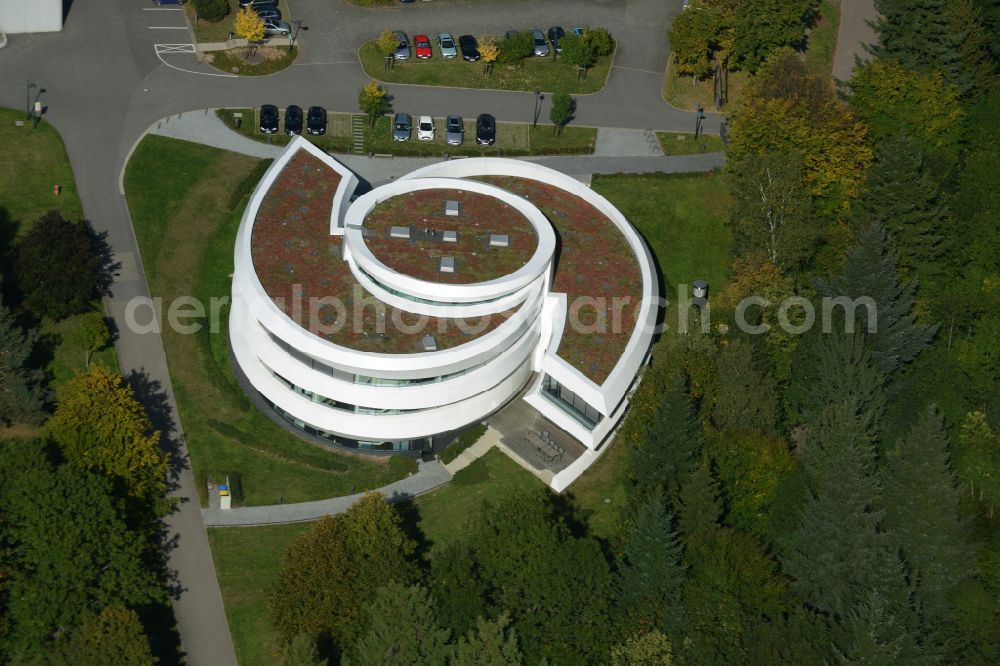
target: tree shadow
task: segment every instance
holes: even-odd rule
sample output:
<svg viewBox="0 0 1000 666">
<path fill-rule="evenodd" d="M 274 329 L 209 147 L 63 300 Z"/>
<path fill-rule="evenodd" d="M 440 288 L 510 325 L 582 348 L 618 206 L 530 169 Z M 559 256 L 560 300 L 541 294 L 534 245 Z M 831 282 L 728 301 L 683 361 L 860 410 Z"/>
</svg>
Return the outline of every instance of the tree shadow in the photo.
<svg viewBox="0 0 1000 666">
<path fill-rule="evenodd" d="M 419 526 L 421 516 L 419 508 L 412 499 L 393 504 L 401 517 L 401 527 L 405 534 L 417 544 L 413 557 L 419 566 L 425 570 L 429 561 L 426 557 L 434 543 L 422 532 Z"/>
<path fill-rule="evenodd" d="M 117 274 L 121 267 L 121 262 L 114 262 L 114 252 L 108 240 L 108 232 L 96 232 L 90 222 L 85 220 L 84 223 L 91 238 L 92 252 L 95 259 L 95 271 L 97 275 L 97 281 L 100 292 L 109 296 L 113 296 L 111 287 Z"/>
<path fill-rule="evenodd" d="M 184 663 L 184 654 L 181 647 L 180 638 L 172 608 L 168 603 L 162 602 L 142 607 L 137 611 L 148 638 L 153 655 L 157 657 L 159 666 L 179 666 Z"/>
<path fill-rule="evenodd" d="M 180 474 L 189 467 L 189 463 L 183 454 L 181 439 L 176 430 L 176 423 L 168 394 L 160 381 L 150 378 L 144 369 L 134 370 L 124 377 L 126 384 L 132 388 L 136 399 L 145 409 L 154 429 L 160 432 L 161 447 L 170 457 L 170 468 L 168 480 L 171 491 L 176 490 Z"/>
</svg>

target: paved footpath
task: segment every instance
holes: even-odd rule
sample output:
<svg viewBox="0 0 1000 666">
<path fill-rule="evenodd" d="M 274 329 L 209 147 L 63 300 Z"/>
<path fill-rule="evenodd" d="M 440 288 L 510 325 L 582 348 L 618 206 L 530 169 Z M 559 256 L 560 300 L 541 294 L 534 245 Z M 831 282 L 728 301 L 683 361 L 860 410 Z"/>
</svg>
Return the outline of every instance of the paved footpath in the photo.
<svg viewBox="0 0 1000 666">
<path fill-rule="evenodd" d="M 871 59 L 865 48 L 877 42 L 877 37 L 870 24 L 878 17 L 873 0 L 842 0 L 840 9 L 841 15 L 833 66 L 833 75 L 836 80 L 846 81 L 851 78 L 856 59 L 867 60 Z"/>
<path fill-rule="evenodd" d="M 214 509 L 201 509 L 205 525 L 211 527 L 247 526 L 301 522 L 315 520 L 325 515 L 333 515 L 347 511 L 364 493 L 316 501 L 277 505 L 242 507 L 228 510 Z M 392 503 L 402 502 L 446 484 L 453 477 L 439 461 L 419 462 L 417 473 L 378 489 Z"/>
</svg>

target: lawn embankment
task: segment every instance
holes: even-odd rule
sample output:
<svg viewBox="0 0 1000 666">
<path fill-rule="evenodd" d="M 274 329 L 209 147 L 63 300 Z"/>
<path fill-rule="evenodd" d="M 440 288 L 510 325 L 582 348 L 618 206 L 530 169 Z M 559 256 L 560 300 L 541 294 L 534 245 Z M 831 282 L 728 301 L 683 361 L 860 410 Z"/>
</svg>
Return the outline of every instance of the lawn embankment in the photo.
<svg viewBox="0 0 1000 666">
<path fill-rule="evenodd" d="M 394 62 L 392 69 L 385 69 L 385 59 L 373 40 L 363 45 L 359 51 L 362 66 L 367 76 L 380 82 L 432 86 L 520 91 L 529 92 L 537 90 L 547 93 L 587 94 L 600 91 L 606 83 L 614 55 L 600 57 L 595 65 L 588 70 L 585 78 L 580 78 L 575 68 L 553 57 L 529 57 L 517 64 L 509 65 L 496 64 L 490 77 L 484 74 L 484 64 L 480 62 L 467 62 L 460 58 L 440 59 L 436 51 L 434 57 L 423 61 L 415 58 Z"/>
<path fill-rule="evenodd" d="M 806 55 L 806 62 L 827 79 L 831 79 L 840 22 L 840 0 L 821 0 L 819 7 L 819 19 L 809 34 Z"/>
<path fill-rule="evenodd" d="M 209 21 L 198 18 L 194 2 L 187 2 L 185 8 L 189 22 L 193 28 L 196 40 L 200 43 L 215 43 L 227 41 L 235 28 L 235 20 L 236 14 L 239 10 L 238 0 L 227 0 L 229 7 L 228 15 L 217 21 Z M 292 17 L 287 0 L 278 0 L 279 8 L 282 14 L 282 21 L 291 22 Z M 277 37 L 274 42 L 288 42 L 285 38 Z"/>
<path fill-rule="evenodd" d="M 298 51 L 298 46 L 289 48 L 282 45 L 258 46 L 250 50 L 246 47 L 241 47 L 225 50 L 207 52 L 203 54 L 205 61 L 217 69 L 227 73 L 238 74 L 242 76 L 259 76 L 271 74 L 285 69 L 295 61 Z"/>
<path fill-rule="evenodd" d="M 344 495 L 383 485 L 403 477 L 414 466 L 410 459 L 395 457 L 385 461 L 332 452 L 305 442 L 276 425 L 268 417 L 253 408 L 232 375 L 227 342 L 228 301 L 217 310 L 215 330 L 208 316 L 192 320 L 204 325 L 198 333 L 184 335 L 165 325 L 162 335 L 174 389 L 197 477 L 226 473 L 239 476 L 246 505 L 304 501 Z M 165 310 L 176 297 L 194 296 L 211 315 L 213 299 L 229 298 L 235 236 L 247 197 L 260 177 L 267 162 L 204 146 L 153 135 L 141 141 L 128 165 L 125 178 L 126 194 L 152 295 L 162 297 Z M 162 179 L 162 173 L 177 173 L 175 178 Z M 174 172 L 170 166 L 183 163 L 184 168 Z"/>
<path fill-rule="evenodd" d="M 725 145 L 719 136 L 703 133 L 696 139 L 693 134 L 672 132 L 657 132 L 656 135 L 664 155 L 684 155 L 717 152 L 725 152 Z"/>
</svg>

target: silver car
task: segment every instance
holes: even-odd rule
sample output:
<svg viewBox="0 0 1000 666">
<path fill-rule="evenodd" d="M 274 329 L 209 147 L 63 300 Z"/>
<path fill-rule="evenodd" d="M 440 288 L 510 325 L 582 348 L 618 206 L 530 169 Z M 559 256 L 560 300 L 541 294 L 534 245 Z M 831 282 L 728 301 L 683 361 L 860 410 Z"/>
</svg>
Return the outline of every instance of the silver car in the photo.
<svg viewBox="0 0 1000 666">
<path fill-rule="evenodd" d="M 275 19 L 264 19 L 264 32 L 265 36 L 285 36 L 289 35 L 291 31 L 290 26 L 287 22 Z"/>
<path fill-rule="evenodd" d="M 412 123 L 412 119 L 410 115 L 406 113 L 396 113 L 393 120 L 392 133 L 393 140 L 402 142 L 409 141 L 411 137 Z"/>
<path fill-rule="evenodd" d="M 440 33 L 437 37 L 437 41 L 441 54 L 442 58 L 448 59 L 457 57 L 457 49 L 455 41 L 451 34 L 447 33 Z"/>
<path fill-rule="evenodd" d="M 451 115 L 446 118 L 446 143 L 449 145 L 462 145 L 464 138 L 464 123 L 461 116 Z"/>
<path fill-rule="evenodd" d="M 410 49 L 408 37 L 404 31 L 394 31 L 394 36 L 396 37 L 398 44 L 394 53 L 394 58 L 397 60 L 407 60 L 410 56 Z"/>
<path fill-rule="evenodd" d="M 540 30 L 532 30 L 532 35 L 534 43 L 534 55 L 537 56 L 544 57 L 549 55 L 549 48 L 544 33 Z"/>
</svg>

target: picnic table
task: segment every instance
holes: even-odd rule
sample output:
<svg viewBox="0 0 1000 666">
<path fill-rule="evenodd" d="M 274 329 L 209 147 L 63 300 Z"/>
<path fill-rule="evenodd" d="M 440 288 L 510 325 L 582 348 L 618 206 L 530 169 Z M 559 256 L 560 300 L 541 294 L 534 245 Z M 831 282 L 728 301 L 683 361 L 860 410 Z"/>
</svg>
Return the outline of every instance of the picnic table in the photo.
<svg viewBox="0 0 1000 666">
<path fill-rule="evenodd" d="M 537 451 L 546 462 L 551 462 L 562 458 L 563 450 L 552 442 L 543 438 L 534 432 L 529 432 L 526 436 L 527 441 L 533 445 Z"/>
</svg>

